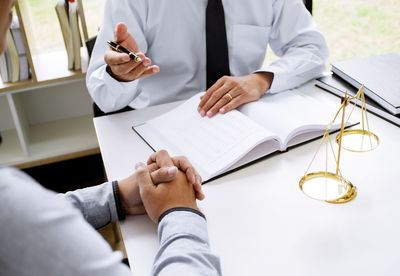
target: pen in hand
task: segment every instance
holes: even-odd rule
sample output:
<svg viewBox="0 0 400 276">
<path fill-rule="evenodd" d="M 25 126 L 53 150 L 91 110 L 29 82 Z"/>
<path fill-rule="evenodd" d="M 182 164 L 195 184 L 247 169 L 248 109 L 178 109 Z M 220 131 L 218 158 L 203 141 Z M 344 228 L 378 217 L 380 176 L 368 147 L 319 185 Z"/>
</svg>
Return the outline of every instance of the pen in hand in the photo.
<svg viewBox="0 0 400 276">
<path fill-rule="evenodd" d="M 112 41 L 107 41 L 108 44 L 111 49 L 117 52 L 122 53 L 128 54 L 129 57 L 137 63 L 139 63 L 143 60 L 138 56 L 121 45 Z"/>
</svg>

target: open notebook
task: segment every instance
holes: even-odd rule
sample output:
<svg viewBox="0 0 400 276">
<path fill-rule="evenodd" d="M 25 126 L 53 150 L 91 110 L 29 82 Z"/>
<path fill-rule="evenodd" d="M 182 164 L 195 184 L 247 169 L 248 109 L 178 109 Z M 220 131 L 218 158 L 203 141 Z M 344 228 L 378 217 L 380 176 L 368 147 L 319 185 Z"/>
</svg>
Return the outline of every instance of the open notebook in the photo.
<svg viewBox="0 0 400 276">
<path fill-rule="evenodd" d="M 144 139 L 146 143 L 155 150 L 166 149 L 172 156 L 179 155 L 185 155 L 199 172 L 204 182 L 226 172 L 277 151 L 284 151 L 290 147 L 323 135 L 326 125 L 330 123 L 339 107 L 339 103 L 335 105 L 320 102 L 298 90 L 294 89 L 289 91 L 273 94 L 267 94 L 257 101 L 245 105 L 224 115 L 217 115 L 212 118 L 201 117 L 196 110 L 202 93 L 196 95 L 171 111 L 137 126 L 133 126 L 134 131 Z M 332 126 L 332 131 L 339 129 L 340 123 Z"/>
</svg>

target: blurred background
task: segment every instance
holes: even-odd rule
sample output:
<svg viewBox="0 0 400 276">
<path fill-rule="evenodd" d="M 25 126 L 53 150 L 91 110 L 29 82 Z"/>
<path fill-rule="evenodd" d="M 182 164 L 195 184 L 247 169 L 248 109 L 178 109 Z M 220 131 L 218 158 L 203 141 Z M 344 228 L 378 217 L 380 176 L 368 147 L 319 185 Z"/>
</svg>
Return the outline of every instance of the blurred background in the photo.
<svg viewBox="0 0 400 276">
<path fill-rule="evenodd" d="M 362 57 L 391 52 L 400 52 L 400 0 L 314 0 L 313 5 L 313 15 L 319 28 L 326 37 L 330 51 L 330 61 L 337 61 L 353 57 Z M 40 42 L 40 48 L 49 51 L 62 49 L 64 47 L 59 25 L 53 22 L 58 22 L 54 10 L 55 0 L 28 0 L 30 4 L 33 20 L 35 23 L 35 40 Z M 84 9 L 86 20 L 88 26 L 89 36 L 94 36 L 97 32 L 102 20 L 103 12 L 104 0 L 83 0 Z M 268 53 L 266 62 L 270 61 L 273 55 Z"/>
</svg>

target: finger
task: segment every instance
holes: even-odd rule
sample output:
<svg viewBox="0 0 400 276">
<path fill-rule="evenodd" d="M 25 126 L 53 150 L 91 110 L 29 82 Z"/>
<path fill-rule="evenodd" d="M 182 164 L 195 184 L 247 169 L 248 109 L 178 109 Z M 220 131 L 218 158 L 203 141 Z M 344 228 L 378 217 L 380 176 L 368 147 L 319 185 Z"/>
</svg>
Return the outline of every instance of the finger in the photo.
<svg viewBox="0 0 400 276">
<path fill-rule="evenodd" d="M 204 200 L 205 198 L 205 193 L 204 195 L 203 191 L 197 191 L 195 188 L 195 193 L 196 199 L 200 200 Z"/>
<path fill-rule="evenodd" d="M 114 34 L 115 40 L 115 41 L 134 53 L 139 51 L 136 41 L 133 36 L 129 33 L 127 27 L 125 23 L 120 22 L 116 25 Z"/>
<path fill-rule="evenodd" d="M 196 183 L 200 186 L 202 186 L 202 178 L 201 177 L 197 172 L 196 177 Z"/>
<path fill-rule="evenodd" d="M 156 188 L 152 181 L 150 174 L 146 166 L 142 163 L 138 163 L 135 167 L 136 171 L 136 175 L 137 183 L 139 184 L 139 188 L 142 189 L 147 190 Z"/>
<path fill-rule="evenodd" d="M 235 97 L 237 97 L 243 93 L 243 91 L 240 87 L 236 86 L 233 85 L 232 89 L 231 90 L 226 92 L 214 106 L 207 112 L 206 116 L 207 116 L 210 118 L 216 114 L 220 112 L 220 110 L 230 103 Z"/>
<path fill-rule="evenodd" d="M 124 64 L 114 65 L 110 66 L 114 74 L 122 76 L 123 75 L 125 75 L 130 76 L 132 71 L 133 71 L 142 66 L 144 66 L 139 63 L 134 62 L 136 61 L 131 60 L 131 61 Z"/>
<path fill-rule="evenodd" d="M 157 66 L 149 66 L 151 63 L 151 59 L 147 58 L 142 53 L 137 55 L 142 59 L 142 62 L 138 63 L 132 60 L 131 62 L 119 65 L 110 66 L 114 74 L 118 75 L 131 80 L 137 79 L 144 76 L 144 75 L 148 75 L 159 72 L 159 67 Z"/>
<path fill-rule="evenodd" d="M 201 109 L 209 99 L 213 93 L 221 87 L 224 83 L 224 78 L 220 78 L 217 82 L 208 89 L 207 89 L 206 93 L 202 96 L 201 95 L 201 99 L 198 110 L 199 109 Z"/>
<path fill-rule="evenodd" d="M 137 62 L 133 60 L 129 59 L 128 61 L 121 63 L 117 63 L 121 60 L 115 60 L 114 62 L 114 59 L 120 58 L 120 55 L 126 56 L 130 57 L 129 56 L 123 53 L 122 54 L 117 52 L 111 51 L 110 53 L 106 53 L 105 58 L 106 63 L 109 64 L 113 73 L 118 76 L 124 76 L 125 78 L 134 79 L 135 79 L 139 76 L 128 74 L 133 71 L 137 68 L 143 67 L 144 68 L 145 61 L 143 61 L 145 57 L 143 53 L 138 53 L 138 56 L 142 59 L 142 62 Z M 149 61 L 146 62 L 149 63 Z"/>
<path fill-rule="evenodd" d="M 198 179 L 194 185 L 193 186 L 196 193 L 196 198 L 200 200 L 203 200 L 205 197 L 205 195 L 202 189 L 201 180 L 202 179 Z"/>
<path fill-rule="evenodd" d="M 157 152 L 155 152 L 153 153 L 148 157 L 147 161 L 147 165 L 154 164 L 158 165 L 156 163 L 156 156 Z"/>
<path fill-rule="evenodd" d="M 144 58 L 143 62 L 138 64 L 138 66 L 134 68 L 129 72 L 127 74 L 131 77 L 137 78 L 141 77 L 146 70 L 150 67 L 151 61 L 149 58 Z"/>
<path fill-rule="evenodd" d="M 222 96 L 229 92 L 232 88 L 232 84 L 224 83 L 218 90 L 213 93 L 209 99 L 205 104 L 202 109 L 203 110 L 205 114 L 222 98 Z"/>
<path fill-rule="evenodd" d="M 163 150 L 161 150 L 152 154 L 149 158 L 150 161 L 151 159 L 151 163 L 156 163 L 160 168 L 165 166 L 169 167 L 174 166 L 173 162 L 167 151 Z"/>
<path fill-rule="evenodd" d="M 163 167 L 159 169 L 152 172 L 151 174 L 151 178 L 154 184 L 156 185 L 160 183 L 170 182 L 171 181 L 175 178 L 178 171 L 178 168 L 174 166 L 170 167 Z"/>
<path fill-rule="evenodd" d="M 233 90 L 231 90 L 226 93 L 214 104 L 208 112 L 207 110 L 206 116 L 210 118 L 219 112 L 221 108 L 222 108 L 228 104 L 232 101 L 234 97 L 233 94 Z M 227 93 L 229 93 L 229 95 L 233 98 L 226 97 L 228 96 Z"/>
<path fill-rule="evenodd" d="M 173 157 L 172 160 L 175 166 L 177 166 L 181 171 L 185 172 L 187 179 L 190 183 L 196 183 L 196 178 L 197 172 L 187 158 L 183 156 L 176 156 L 178 157 Z"/>
<path fill-rule="evenodd" d="M 157 155 L 158 153 L 159 155 L 159 151 L 152 153 L 149 157 L 147 161 L 147 164 L 156 163 Z"/>
<path fill-rule="evenodd" d="M 160 70 L 159 66 L 155 65 L 154 65 L 147 67 L 147 68 L 142 74 L 140 77 L 149 76 L 157 73 L 161 71 Z"/>
<path fill-rule="evenodd" d="M 151 65 L 151 59 L 147 57 L 146 56 L 143 52 L 136 52 L 138 53 L 134 53 L 141 59 L 141 62 L 138 62 L 145 66 L 147 66 Z"/>
<path fill-rule="evenodd" d="M 150 163 L 152 164 L 147 164 L 147 168 L 149 171 L 151 173 L 159 169 L 158 165 L 155 163 Z"/>
<path fill-rule="evenodd" d="M 129 62 L 130 61 L 130 57 L 126 54 L 125 53 L 121 53 L 110 50 L 106 50 L 105 54 L 104 55 L 104 60 L 106 63 L 107 64 L 111 66 L 116 65 L 124 64 Z"/>
<path fill-rule="evenodd" d="M 240 95 L 232 99 L 229 103 L 224 106 L 218 111 L 220 114 L 224 114 L 234 109 L 235 109 L 243 104 L 249 102 L 247 101 L 246 101 L 244 96 Z"/>
<path fill-rule="evenodd" d="M 116 25 L 115 30 L 114 37 L 115 35 L 115 41 L 118 43 L 125 41 L 128 37 L 127 27 L 125 23 L 124 23 L 121 22 Z"/>
</svg>

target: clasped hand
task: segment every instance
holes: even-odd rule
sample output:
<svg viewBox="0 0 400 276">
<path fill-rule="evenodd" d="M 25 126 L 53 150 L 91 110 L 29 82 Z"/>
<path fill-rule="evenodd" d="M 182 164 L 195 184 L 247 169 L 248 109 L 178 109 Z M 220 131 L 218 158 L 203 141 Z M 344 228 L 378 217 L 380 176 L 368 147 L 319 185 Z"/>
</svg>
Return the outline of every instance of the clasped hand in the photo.
<svg viewBox="0 0 400 276">
<path fill-rule="evenodd" d="M 143 214 L 147 212 L 151 219 L 157 221 L 162 212 L 174 207 L 182 207 L 197 208 L 196 199 L 202 200 L 205 196 L 202 190 L 201 181 L 201 177 L 186 158 L 181 156 L 171 158 L 167 152 L 163 150 L 150 155 L 146 165 L 142 163 L 137 163 L 135 173 L 125 179 L 119 181 L 120 197 L 124 211 L 128 215 L 136 215 Z"/>
</svg>

